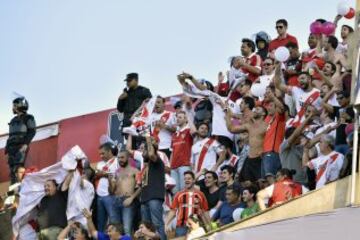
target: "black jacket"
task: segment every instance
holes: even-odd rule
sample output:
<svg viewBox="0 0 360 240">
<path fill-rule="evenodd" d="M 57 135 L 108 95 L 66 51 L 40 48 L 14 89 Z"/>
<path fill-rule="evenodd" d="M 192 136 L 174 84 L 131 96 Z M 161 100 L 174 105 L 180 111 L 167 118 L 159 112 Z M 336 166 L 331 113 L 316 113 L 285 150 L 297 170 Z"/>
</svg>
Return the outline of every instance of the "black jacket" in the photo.
<svg viewBox="0 0 360 240">
<path fill-rule="evenodd" d="M 141 105 L 145 99 L 150 98 L 152 97 L 151 93 L 149 89 L 142 86 L 139 86 L 135 89 L 129 89 L 127 92 L 128 95 L 127 98 L 120 100 L 119 98 L 117 105 L 117 110 L 120 112 L 124 113 L 124 117 L 123 126 L 126 127 L 131 125 L 131 123 L 130 119 L 132 115 Z"/>
<path fill-rule="evenodd" d="M 5 150 L 6 154 L 10 147 L 20 148 L 24 143 L 25 144 L 29 145 L 31 141 L 35 135 L 36 131 L 36 126 L 34 117 L 31 115 L 26 113 L 19 116 L 16 116 L 10 121 L 9 126 L 9 137 L 7 141 Z"/>
</svg>

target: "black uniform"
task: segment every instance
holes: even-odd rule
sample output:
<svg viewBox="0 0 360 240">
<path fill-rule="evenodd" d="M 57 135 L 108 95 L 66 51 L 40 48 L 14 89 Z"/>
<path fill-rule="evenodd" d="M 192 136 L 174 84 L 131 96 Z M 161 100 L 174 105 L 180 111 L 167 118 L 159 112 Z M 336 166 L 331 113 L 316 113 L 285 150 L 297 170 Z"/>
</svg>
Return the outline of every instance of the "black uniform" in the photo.
<svg viewBox="0 0 360 240">
<path fill-rule="evenodd" d="M 5 153 L 8 154 L 8 161 L 10 172 L 11 182 L 14 183 L 16 182 L 16 178 L 15 173 L 18 166 L 24 166 L 26 155 L 29 147 L 25 153 L 20 152 L 20 148 L 25 144 L 29 146 L 31 141 L 35 135 L 36 131 L 36 126 L 34 117 L 30 114 L 24 113 L 19 116 L 15 116 L 9 123 L 9 137 L 7 141 L 5 149 Z"/>
<path fill-rule="evenodd" d="M 150 90 L 148 88 L 141 86 L 136 87 L 138 88 L 126 90 L 128 95 L 125 99 L 119 100 L 118 101 L 117 106 L 117 110 L 124 113 L 123 127 L 127 127 L 131 125 L 131 123 L 130 119 L 134 112 L 140 107 L 144 100 L 152 97 Z"/>
</svg>

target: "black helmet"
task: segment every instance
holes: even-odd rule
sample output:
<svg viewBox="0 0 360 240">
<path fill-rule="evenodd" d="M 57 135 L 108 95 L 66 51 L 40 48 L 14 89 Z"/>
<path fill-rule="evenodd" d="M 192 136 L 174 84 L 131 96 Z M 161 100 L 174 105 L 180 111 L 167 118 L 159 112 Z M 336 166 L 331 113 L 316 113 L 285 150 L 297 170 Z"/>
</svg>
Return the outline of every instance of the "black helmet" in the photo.
<svg viewBox="0 0 360 240">
<path fill-rule="evenodd" d="M 29 106 L 29 104 L 27 100 L 23 97 L 19 97 L 13 100 L 13 104 L 16 105 L 17 109 L 20 111 L 24 112 L 28 110 Z"/>
<path fill-rule="evenodd" d="M 267 43 L 269 43 L 271 41 L 271 37 L 265 32 L 263 31 L 258 32 L 255 36 L 255 42 L 261 41 L 262 40 L 266 42 Z"/>
</svg>

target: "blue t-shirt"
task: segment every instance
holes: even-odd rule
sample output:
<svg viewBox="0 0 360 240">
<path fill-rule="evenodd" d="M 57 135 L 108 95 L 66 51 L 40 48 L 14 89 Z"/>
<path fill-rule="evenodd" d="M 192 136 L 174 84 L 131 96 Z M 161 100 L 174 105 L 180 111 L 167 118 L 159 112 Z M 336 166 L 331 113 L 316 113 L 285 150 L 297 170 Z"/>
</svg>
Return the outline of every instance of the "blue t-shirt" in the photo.
<svg viewBox="0 0 360 240">
<path fill-rule="evenodd" d="M 97 234 L 97 239 L 100 240 L 110 240 L 109 236 L 106 234 L 98 231 Z M 130 237 L 126 235 L 122 236 L 118 239 L 121 240 L 131 240 L 131 237 Z"/>
<path fill-rule="evenodd" d="M 242 208 L 247 207 L 242 203 L 240 203 L 236 205 L 232 206 L 227 202 L 223 202 L 222 204 L 213 216 L 214 221 L 215 220 L 219 219 L 220 221 L 223 225 L 228 224 L 234 222 L 233 216 L 233 211 L 238 208 Z"/>
</svg>

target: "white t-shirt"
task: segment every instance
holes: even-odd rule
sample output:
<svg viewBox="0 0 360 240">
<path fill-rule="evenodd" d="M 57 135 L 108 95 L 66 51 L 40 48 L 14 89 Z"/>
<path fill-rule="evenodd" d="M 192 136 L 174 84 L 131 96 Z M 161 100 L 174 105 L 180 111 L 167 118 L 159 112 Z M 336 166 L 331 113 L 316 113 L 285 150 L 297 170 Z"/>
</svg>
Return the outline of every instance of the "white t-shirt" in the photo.
<svg viewBox="0 0 360 240">
<path fill-rule="evenodd" d="M 155 126 L 155 122 L 160 120 L 161 119 L 163 115 L 168 113 L 170 114 L 165 123 L 166 126 L 172 127 L 176 125 L 176 118 L 174 113 L 167 111 L 162 112 L 161 114 L 153 112 L 150 116 L 150 120 L 149 121 L 151 125 L 151 133 L 154 133 Z M 159 138 L 159 149 L 169 149 L 171 145 L 172 133 L 169 131 L 165 129 L 161 129 L 158 136 Z"/>
<path fill-rule="evenodd" d="M 240 107 L 232 101 L 216 94 L 214 94 L 209 98 L 213 106 L 212 121 L 212 131 L 211 135 L 223 136 L 228 137 L 232 142 L 234 138 L 234 134 L 230 132 L 227 128 L 225 118 L 225 114 L 221 106 L 216 102 L 218 98 L 222 100 L 223 101 L 227 101 L 230 109 L 231 109 L 233 113 L 237 114 L 240 113 Z"/>
<path fill-rule="evenodd" d="M 119 167 L 118 159 L 117 158 L 113 158 L 105 162 L 106 161 L 101 161 L 97 163 L 96 169 L 100 171 L 103 171 L 110 174 L 115 174 Z M 98 196 L 108 196 L 109 194 L 109 190 L 108 192 L 109 187 L 109 183 L 108 178 L 104 177 L 103 177 L 99 179 L 99 181 L 98 185 L 96 189 L 96 192 Z"/>
<path fill-rule="evenodd" d="M 210 146 L 208 148 L 203 162 L 201 166 L 198 166 L 199 162 L 199 158 L 201 153 L 204 146 L 208 142 L 210 138 L 206 138 L 201 140 L 200 140 L 193 144 L 191 154 L 191 160 L 192 164 L 194 167 L 194 172 L 199 172 L 198 169 L 203 169 L 205 168 L 209 170 L 216 164 L 217 158 L 217 154 L 218 154 L 222 151 L 224 151 L 224 147 L 217 141 L 215 139 Z"/>
<path fill-rule="evenodd" d="M 316 158 L 311 160 L 308 164 L 308 167 L 315 170 L 317 175 L 316 178 L 317 180 L 316 185 L 316 189 L 320 188 L 326 184 L 328 182 L 338 179 L 344 160 L 344 156 L 340 153 L 333 151 L 330 154 L 326 155 L 322 155 Z"/>
</svg>

